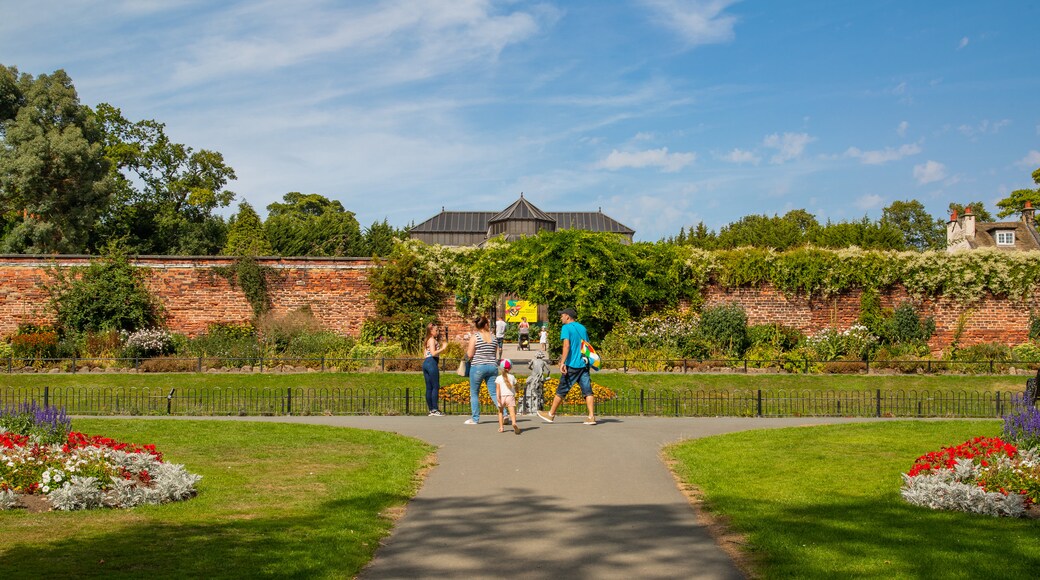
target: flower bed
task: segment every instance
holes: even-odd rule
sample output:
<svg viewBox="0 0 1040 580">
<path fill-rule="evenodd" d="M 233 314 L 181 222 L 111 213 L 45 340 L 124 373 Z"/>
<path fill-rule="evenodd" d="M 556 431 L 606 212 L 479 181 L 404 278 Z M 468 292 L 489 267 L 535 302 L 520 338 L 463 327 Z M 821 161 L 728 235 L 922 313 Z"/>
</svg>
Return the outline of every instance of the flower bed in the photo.
<svg viewBox="0 0 1040 580">
<path fill-rule="evenodd" d="M 202 477 L 188 472 L 184 466 L 166 463 L 154 445 L 135 445 L 100 436 L 90 436 L 77 432 L 69 432 L 64 443 L 42 443 L 35 437 L 5 431 L 0 433 L 0 510 L 21 507 L 44 509 L 72 510 L 102 507 L 132 507 L 145 504 L 158 504 L 187 499 L 196 495 L 195 485 Z M 46 498 L 46 504 L 39 503 L 38 498 Z"/>
<path fill-rule="evenodd" d="M 1019 517 L 1036 514 L 1036 504 L 1040 499 L 1040 453 L 1035 449 L 1021 449 L 999 438 L 978 437 L 953 447 L 945 447 L 918 457 L 909 472 L 903 475 L 902 497 L 911 504 L 937 509 L 954 510 L 997 516 Z"/>
<path fill-rule="evenodd" d="M 449 402 L 464 404 L 470 402 L 470 392 L 469 381 L 442 386 L 440 392 L 443 399 Z M 596 403 L 615 399 L 617 395 L 614 391 L 593 381 L 592 386 Z M 559 379 L 550 377 L 543 382 L 543 397 L 547 405 L 551 403 L 559 385 Z M 564 404 L 584 404 L 584 398 L 581 394 L 581 390 L 576 384 L 564 399 Z M 480 390 L 479 399 L 482 404 L 493 404 L 486 386 L 482 384 Z M 517 400 L 524 396 L 524 389 L 527 377 L 517 376 Z"/>
</svg>

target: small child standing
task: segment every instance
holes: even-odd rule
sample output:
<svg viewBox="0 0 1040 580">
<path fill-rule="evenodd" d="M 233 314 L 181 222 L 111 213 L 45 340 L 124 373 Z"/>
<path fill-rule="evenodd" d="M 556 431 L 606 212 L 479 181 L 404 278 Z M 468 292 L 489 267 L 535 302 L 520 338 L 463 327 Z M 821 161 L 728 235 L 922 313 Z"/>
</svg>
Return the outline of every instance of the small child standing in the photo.
<svg viewBox="0 0 1040 580">
<path fill-rule="evenodd" d="M 539 343 L 542 351 L 545 352 L 547 349 L 547 343 L 548 335 L 546 327 L 543 325 L 540 332 L 539 339 Z"/>
<path fill-rule="evenodd" d="M 516 412 L 516 400 L 515 396 L 516 390 L 516 378 L 510 373 L 511 367 L 511 361 L 508 359 L 502 359 L 499 368 L 499 376 L 495 379 L 498 412 L 499 432 L 504 432 L 504 413 L 507 408 L 512 422 L 514 434 L 519 435 L 521 431 L 517 423 Z"/>
</svg>

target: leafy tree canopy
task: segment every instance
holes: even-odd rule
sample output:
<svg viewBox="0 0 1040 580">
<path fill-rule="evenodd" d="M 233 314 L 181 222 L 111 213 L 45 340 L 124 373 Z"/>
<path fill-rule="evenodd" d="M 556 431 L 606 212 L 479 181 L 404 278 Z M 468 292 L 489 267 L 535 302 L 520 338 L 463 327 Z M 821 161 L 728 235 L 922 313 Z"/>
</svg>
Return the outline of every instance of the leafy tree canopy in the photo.
<svg viewBox="0 0 1040 580">
<path fill-rule="evenodd" d="M 1004 217 L 1021 213 L 1024 208 L 1027 201 L 1031 203 L 1034 209 L 1040 208 L 1040 188 L 1036 189 L 1020 189 L 1012 191 L 1008 197 L 997 202 L 997 205 L 1000 209 L 997 216 Z M 1040 167 L 1032 173 L 1032 178 L 1035 184 L 1040 185 Z"/>
<path fill-rule="evenodd" d="M 251 205 L 244 201 L 239 204 L 239 212 L 230 219 L 227 242 L 222 252 L 223 255 L 238 256 L 269 256 L 274 253 L 271 244 L 268 240 L 262 221 Z"/>
<path fill-rule="evenodd" d="M 152 120 L 133 122 L 126 119 L 118 108 L 102 102 L 97 108 L 97 116 L 101 120 L 105 137 L 105 154 L 112 164 L 112 178 L 118 185 L 112 210 L 104 216 L 96 241 L 100 246 L 105 240 L 120 239 L 131 252 L 145 254 L 215 254 L 224 244 L 226 229 L 223 219 L 213 214 L 214 210 L 229 205 L 236 195 L 225 186 L 237 176 L 218 151 L 199 150 L 171 141 L 165 133 L 165 125 Z"/>
<path fill-rule="evenodd" d="M 907 247 L 920 251 L 931 249 L 939 249 L 945 247 L 945 226 L 944 221 L 935 218 L 925 210 L 923 204 L 916 200 L 896 201 L 887 207 L 883 208 L 881 221 L 902 232 Z"/>
<path fill-rule="evenodd" d="M 341 203 L 317 194 L 304 194 L 297 192 L 284 194 L 282 203 L 276 202 L 267 206 L 268 217 L 264 225 L 274 251 L 277 255 L 292 256 L 355 256 L 366 255 L 364 238 L 353 212 L 346 211 Z"/>
<path fill-rule="evenodd" d="M 4 252 L 47 253 L 81 253 L 85 251 L 89 235 L 99 215 L 108 205 L 112 187 L 105 178 L 109 170 L 109 164 L 104 155 L 102 133 L 98 120 L 88 107 L 82 105 L 68 75 L 62 70 L 35 78 L 27 74 L 19 74 L 16 68 L 0 65 L 0 200 L 5 210 L 4 236 L 0 246 Z"/>
<path fill-rule="evenodd" d="M 364 255 L 371 256 L 386 256 L 390 255 L 394 248 L 394 244 L 395 240 L 404 240 L 408 238 L 408 229 L 397 229 L 390 225 L 385 218 L 382 222 L 376 221 L 364 231 Z"/>
</svg>

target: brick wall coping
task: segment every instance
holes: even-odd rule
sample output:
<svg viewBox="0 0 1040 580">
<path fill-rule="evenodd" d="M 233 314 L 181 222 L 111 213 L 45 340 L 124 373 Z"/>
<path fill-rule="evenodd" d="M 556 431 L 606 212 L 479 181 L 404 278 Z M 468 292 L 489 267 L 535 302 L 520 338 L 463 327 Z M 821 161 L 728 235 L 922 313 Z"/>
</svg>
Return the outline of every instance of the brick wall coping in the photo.
<svg viewBox="0 0 1040 580">
<path fill-rule="evenodd" d="M 369 269 L 373 266 L 374 258 L 360 257 L 284 257 L 267 256 L 255 258 L 259 264 L 277 269 L 302 268 L 340 270 Z M 229 256 L 172 256 L 143 255 L 133 257 L 132 261 L 136 266 L 157 269 L 195 267 L 202 265 L 220 266 L 233 264 L 236 258 Z M 0 266 L 27 267 L 47 267 L 56 265 L 66 267 L 84 265 L 99 257 L 95 255 L 44 255 L 0 254 Z"/>
</svg>

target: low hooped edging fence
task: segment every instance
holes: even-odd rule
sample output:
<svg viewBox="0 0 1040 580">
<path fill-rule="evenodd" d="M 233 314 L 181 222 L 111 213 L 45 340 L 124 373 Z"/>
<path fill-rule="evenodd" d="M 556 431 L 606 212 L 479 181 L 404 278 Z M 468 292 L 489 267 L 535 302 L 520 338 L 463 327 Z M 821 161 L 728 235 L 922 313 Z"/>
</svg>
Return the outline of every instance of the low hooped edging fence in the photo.
<svg viewBox="0 0 1040 580">
<path fill-rule="evenodd" d="M 44 386 L 40 387 L 0 387 L 0 408 L 33 401 L 44 407 L 59 407 L 74 415 L 173 415 L 188 416 L 233 415 L 246 416 L 271 415 L 426 415 L 424 392 L 421 388 L 373 389 L 341 387 L 327 388 L 180 388 Z M 852 391 L 814 390 L 737 389 L 729 390 L 638 391 L 619 394 L 616 398 L 596 403 L 598 414 L 609 416 L 663 416 L 680 417 L 735 416 L 754 417 L 933 417 L 998 418 L 1011 411 L 1014 396 L 1021 399 L 1021 392 L 995 392 L 904 390 L 874 390 Z M 440 409 L 449 414 L 465 415 L 469 413 L 469 401 L 442 399 Z M 584 413 L 584 404 L 566 405 L 561 412 Z M 482 412 L 493 413 L 493 406 L 485 405 Z"/>
<path fill-rule="evenodd" d="M 421 372 L 423 359 L 419 357 L 371 358 L 293 357 L 268 357 L 256 356 L 215 356 L 132 358 L 44 358 L 29 359 L 10 356 L 0 359 L 0 373 L 87 373 L 91 372 L 188 373 L 225 372 L 266 373 L 281 372 Z M 808 359 L 702 359 L 684 358 L 662 359 L 605 359 L 601 360 L 602 370 L 611 372 L 722 373 L 895 374 L 928 374 L 951 373 L 982 374 L 1035 373 L 1040 366 L 1038 361 L 984 359 L 972 360 L 913 359 L 897 360 L 834 360 L 828 361 Z M 442 372 L 449 372 L 458 366 L 459 360 L 442 356 L 440 363 Z"/>
</svg>

